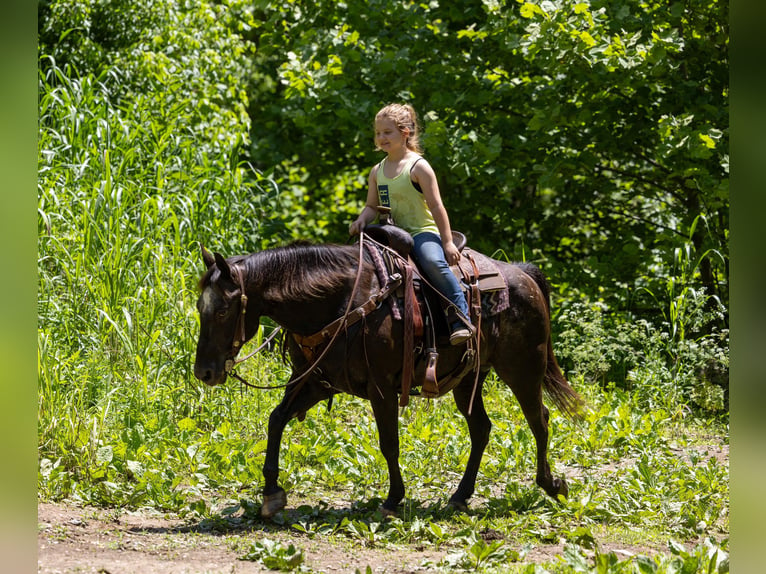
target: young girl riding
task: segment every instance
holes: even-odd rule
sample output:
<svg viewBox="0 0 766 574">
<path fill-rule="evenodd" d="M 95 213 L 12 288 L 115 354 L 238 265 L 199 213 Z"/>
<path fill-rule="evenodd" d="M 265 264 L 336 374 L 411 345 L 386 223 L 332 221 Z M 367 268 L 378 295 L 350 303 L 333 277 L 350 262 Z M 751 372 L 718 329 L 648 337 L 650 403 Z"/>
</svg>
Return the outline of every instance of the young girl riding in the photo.
<svg viewBox="0 0 766 574">
<path fill-rule="evenodd" d="M 467 302 L 456 278 L 448 266 L 459 263 L 460 254 L 453 241 L 448 215 L 441 199 L 436 176 L 431 166 L 421 155 L 417 115 L 410 105 L 389 104 L 375 115 L 375 148 L 386 153 L 386 157 L 372 168 L 368 180 L 368 191 L 365 207 L 349 229 L 350 235 L 356 235 L 378 216 L 378 206 L 389 207 L 395 223 L 410 233 L 414 241 L 413 256 L 427 280 L 451 302 L 462 318 L 455 318 L 450 325 L 450 344 L 457 345 L 463 343 L 473 335 Z"/>
</svg>

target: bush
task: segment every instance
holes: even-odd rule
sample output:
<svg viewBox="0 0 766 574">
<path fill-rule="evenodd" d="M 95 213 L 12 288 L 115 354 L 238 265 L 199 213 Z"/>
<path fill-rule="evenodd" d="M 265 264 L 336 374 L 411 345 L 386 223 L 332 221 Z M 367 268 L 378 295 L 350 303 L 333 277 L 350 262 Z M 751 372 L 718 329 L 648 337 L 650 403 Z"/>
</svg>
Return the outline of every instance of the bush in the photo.
<svg viewBox="0 0 766 574">
<path fill-rule="evenodd" d="M 568 304 L 555 321 L 557 332 L 554 336 L 555 351 L 562 367 L 570 377 L 580 377 L 585 381 L 606 387 L 612 385 L 633 391 L 648 408 L 671 405 L 687 405 L 712 413 L 728 410 L 729 330 L 718 331 L 698 338 L 674 341 L 668 323 L 658 327 L 644 320 L 628 322 L 599 305 L 580 301 Z"/>
</svg>

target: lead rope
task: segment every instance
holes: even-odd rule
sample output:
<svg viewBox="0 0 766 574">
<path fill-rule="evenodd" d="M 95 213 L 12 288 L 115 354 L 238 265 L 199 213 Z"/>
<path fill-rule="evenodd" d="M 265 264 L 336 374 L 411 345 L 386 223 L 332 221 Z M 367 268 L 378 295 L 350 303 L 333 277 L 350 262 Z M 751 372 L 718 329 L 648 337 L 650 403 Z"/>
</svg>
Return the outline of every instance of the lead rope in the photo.
<svg viewBox="0 0 766 574">
<path fill-rule="evenodd" d="M 282 330 L 281 326 L 277 326 L 277 327 L 263 342 L 260 346 L 250 353 L 244 357 L 234 360 L 234 365 L 239 364 L 249 359 L 265 348 L 275 337 Z"/>
</svg>

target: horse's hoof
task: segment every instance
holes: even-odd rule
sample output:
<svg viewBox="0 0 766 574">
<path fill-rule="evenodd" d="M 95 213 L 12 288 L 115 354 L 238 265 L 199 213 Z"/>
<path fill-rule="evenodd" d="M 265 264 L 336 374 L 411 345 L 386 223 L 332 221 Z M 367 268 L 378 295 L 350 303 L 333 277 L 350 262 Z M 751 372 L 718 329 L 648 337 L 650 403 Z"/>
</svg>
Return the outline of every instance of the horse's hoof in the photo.
<svg viewBox="0 0 766 574">
<path fill-rule="evenodd" d="M 381 513 L 384 517 L 396 517 L 398 514 L 396 510 L 387 508 L 385 506 L 381 505 L 379 509 Z"/>
<path fill-rule="evenodd" d="M 456 498 L 451 498 L 448 503 L 449 507 L 461 512 L 468 512 L 469 507 L 466 501 L 455 499 Z"/>
<path fill-rule="evenodd" d="M 265 495 L 261 511 L 261 516 L 265 518 L 271 518 L 278 512 L 286 507 L 286 493 L 282 488 L 278 491 L 269 495 Z"/>
<path fill-rule="evenodd" d="M 536 480 L 536 482 L 549 496 L 555 500 L 558 500 L 560 496 L 567 499 L 569 491 L 568 484 L 564 478 L 552 478 L 549 483 L 540 479 Z"/>
<path fill-rule="evenodd" d="M 545 490 L 550 497 L 558 501 L 559 497 L 567 498 L 569 490 L 568 485 L 565 479 L 553 478 L 549 488 L 545 488 Z"/>
</svg>

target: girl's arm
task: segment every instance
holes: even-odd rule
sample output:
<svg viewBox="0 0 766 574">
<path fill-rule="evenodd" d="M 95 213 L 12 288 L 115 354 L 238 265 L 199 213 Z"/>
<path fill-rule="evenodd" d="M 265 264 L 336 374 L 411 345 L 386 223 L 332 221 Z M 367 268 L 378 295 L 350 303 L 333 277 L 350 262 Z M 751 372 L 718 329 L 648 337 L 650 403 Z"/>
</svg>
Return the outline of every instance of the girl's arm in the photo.
<svg viewBox="0 0 766 574">
<path fill-rule="evenodd" d="M 436 176 L 434 170 L 426 160 L 421 160 L 416 163 L 411 174 L 413 180 L 420 185 L 427 204 L 432 213 L 440 235 L 447 262 L 451 265 L 455 265 L 459 262 L 460 256 L 459 252 L 453 241 L 451 228 L 448 215 L 442 201 Z"/>
<path fill-rule="evenodd" d="M 349 228 L 349 235 L 358 235 L 364 227 L 375 219 L 378 215 L 377 208 L 378 204 L 377 179 L 377 165 L 372 168 L 368 180 L 368 189 L 366 203 L 361 213 Z"/>
</svg>

